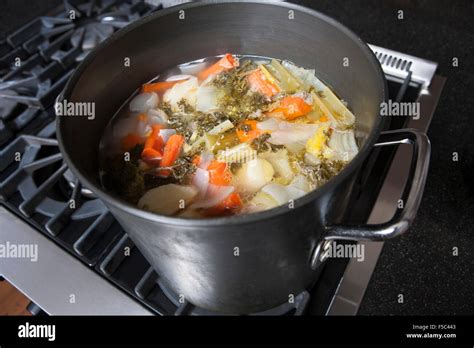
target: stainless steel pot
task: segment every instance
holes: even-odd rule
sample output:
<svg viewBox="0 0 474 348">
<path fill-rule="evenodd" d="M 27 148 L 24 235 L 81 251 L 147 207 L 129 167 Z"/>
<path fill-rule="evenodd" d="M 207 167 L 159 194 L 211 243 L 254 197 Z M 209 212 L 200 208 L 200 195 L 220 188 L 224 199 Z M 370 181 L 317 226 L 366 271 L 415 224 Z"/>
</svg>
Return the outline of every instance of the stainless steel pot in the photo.
<svg viewBox="0 0 474 348">
<path fill-rule="evenodd" d="M 194 304 L 212 310 L 230 313 L 247 313 L 267 309 L 288 300 L 289 296 L 309 287 L 318 277 L 319 252 L 323 241 L 332 239 L 371 240 L 384 240 L 405 232 L 413 219 L 420 202 L 429 162 L 429 143 L 425 135 L 409 130 L 381 135 L 382 121 L 379 112 L 380 104 L 386 100 L 386 83 L 380 65 L 366 44 L 341 24 L 319 13 L 296 5 L 285 3 L 223 1 L 219 2 L 189 4 L 161 11 L 140 20 L 116 33 L 87 56 L 68 82 L 59 102 L 95 102 L 96 117 L 92 120 L 85 117 L 58 117 L 57 135 L 64 158 L 75 175 L 104 202 L 160 276 L 173 289 Z M 267 56 L 288 59 L 301 66 L 316 69 L 316 74 L 330 85 L 348 102 L 356 116 L 357 138 L 361 151 L 342 172 L 320 188 L 297 200 L 293 208 L 284 206 L 256 214 L 199 220 L 162 216 L 140 210 L 103 190 L 98 177 L 98 147 L 100 138 L 109 120 L 122 103 L 137 87 L 162 71 L 177 64 L 226 52 Z M 402 142 L 412 142 L 414 151 L 411 179 L 404 194 L 405 206 L 387 223 L 375 226 L 349 226 L 342 221 L 352 186 L 363 161 L 374 146 L 389 145 Z"/>
</svg>

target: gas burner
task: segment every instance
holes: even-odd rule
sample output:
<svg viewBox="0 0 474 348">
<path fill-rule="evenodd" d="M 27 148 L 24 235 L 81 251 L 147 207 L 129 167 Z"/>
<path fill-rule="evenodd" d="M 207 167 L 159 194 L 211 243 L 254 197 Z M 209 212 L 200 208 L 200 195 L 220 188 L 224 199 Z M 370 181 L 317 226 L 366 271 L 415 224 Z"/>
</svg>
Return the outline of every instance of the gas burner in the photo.
<svg viewBox="0 0 474 348">
<path fill-rule="evenodd" d="M 82 196 L 82 187 L 71 174 L 65 174 L 68 170 L 66 164 L 63 163 L 57 140 L 49 137 L 24 135 L 19 137 L 7 147 L 0 152 L 0 156 L 3 160 L 0 169 L 0 195 L 2 199 L 7 200 L 18 190 L 23 200 L 18 208 L 25 217 L 29 217 L 38 212 L 57 221 L 59 215 L 66 215 L 73 220 L 88 218 L 102 214 L 106 209 L 100 200 L 91 198 L 89 190 L 84 189 L 86 194 Z M 69 190 L 63 191 L 60 186 L 65 183 Z M 54 131 L 54 127 L 47 127 L 44 132 Z M 70 209 L 71 200 L 74 200 L 74 208 Z M 73 189 L 69 187 L 69 181 L 73 181 Z M 49 231 L 54 234 L 53 230 Z"/>
<path fill-rule="evenodd" d="M 120 28 L 157 9 L 141 1 L 133 0 L 94 0 L 90 1 L 64 0 L 62 7 L 50 15 L 37 18 L 9 35 L 4 42 L 0 42 L 0 146 L 13 138 L 15 134 L 33 134 L 54 119 L 54 114 L 50 108 L 72 73 L 78 62 L 83 60 L 92 49 Z"/>
<path fill-rule="evenodd" d="M 19 136 L 0 152 L 0 157 L 2 161 L 0 165 L 0 200 L 18 210 L 19 214 L 42 227 L 47 234 L 72 252 L 89 265 L 93 265 L 102 253 L 102 243 L 108 244 L 121 233 L 116 226 L 112 217 L 102 202 L 89 194 L 89 190 L 83 188 L 79 181 L 71 175 L 65 174 L 68 170 L 59 150 L 57 141 L 54 137 L 55 125 L 53 121 L 35 136 L 27 135 Z"/>
<path fill-rule="evenodd" d="M 65 0 L 64 3 L 65 12 L 53 17 L 41 17 L 42 27 L 42 35 L 46 37 L 59 37 L 55 46 L 64 46 L 50 54 L 50 58 L 59 62 L 66 61 L 73 59 L 77 62 L 82 61 L 92 49 L 116 31 L 137 19 L 151 12 L 152 8 L 142 2 L 113 0 L 103 1 L 92 1 L 88 2 L 80 1 Z M 70 45 L 64 45 L 67 41 Z"/>
</svg>

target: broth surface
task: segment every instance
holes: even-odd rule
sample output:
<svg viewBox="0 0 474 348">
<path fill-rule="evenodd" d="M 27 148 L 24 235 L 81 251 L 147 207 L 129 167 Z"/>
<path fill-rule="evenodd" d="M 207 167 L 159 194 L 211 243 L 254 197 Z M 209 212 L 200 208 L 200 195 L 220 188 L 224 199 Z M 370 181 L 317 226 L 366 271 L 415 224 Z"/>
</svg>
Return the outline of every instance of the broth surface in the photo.
<svg viewBox="0 0 474 348">
<path fill-rule="evenodd" d="M 317 188 L 339 173 L 342 169 L 358 152 L 354 134 L 355 117 L 345 104 L 310 70 L 299 67 L 290 62 L 265 57 L 226 55 L 217 57 L 209 57 L 179 65 L 161 73 L 149 83 L 143 85 L 124 103 L 111 120 L 101 140 L 99 151 L 102 184 L 106 190 L 113 192 L 125 200 L 141 208 L 158 214 L 197 218 L 250 213 L 273 208 L 285 204 L 291 205 L 296 199 Z"/>
</svg>

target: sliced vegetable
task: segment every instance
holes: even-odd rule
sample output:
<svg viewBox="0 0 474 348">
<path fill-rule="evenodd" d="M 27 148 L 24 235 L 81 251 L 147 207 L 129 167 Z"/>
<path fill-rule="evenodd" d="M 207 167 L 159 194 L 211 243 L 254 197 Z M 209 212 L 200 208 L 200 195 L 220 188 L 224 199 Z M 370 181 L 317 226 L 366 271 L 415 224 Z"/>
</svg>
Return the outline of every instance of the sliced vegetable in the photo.
<svg viewBox="0 0 474 348">
<path fill-rule="evenodd" d="M 160 94 L 164 93 L 167 90 L 171 88 L 176 84 L 180 82 L 184 82 L 187 78 L 185 79 L 169 81 L 163 81 L 151 83 L 146 84 L 142 85 L 142 92 L 146 93 L 153 92 Z"/>
<path fill-rule="evenodd" d="M 307 152 L 308 153 L 318 158 L 321 158 L 326 147 L 327 147 L 327 143 L 331 130 L 328 125 L 323 125 L 325 126 L 321 126 L 307 142 L 305 147 Z"/>
<path fill-rule="evenodd" d="M 279 93 L 280 91 L 279 87 L 267 79 L 261 69 L 257 69 L 248 75 L 247 79 L 249 83 L 250 87 L 252 91 L 257 92 L 269 98 Z"/>
<path fill-rule="evenodd" d="M 220 106 L 219 101 L 220 94 L 217 88 L 211 85 L 204 85 L 206 86 L 201 85 L 197 90 L 196 101 L 196 110 L 209 113 L 210 112 L 214 112 L 220 110 Z"/>
<path fill-rule="evenodd" d="M 262 192 L 263 192 L 271 196 L 279 205 L 288 204 L 290 200 L 294 200 L 306 194 L 306 192 L 298 188 L 294 187 L 290 185 L 287 186 L 275 183 L 270 183 L 262 188 Z"/>
<path fill-rule="evenodd" d="M 277 175 L 282 178 L 284 183 L 287 184 L 293 179 L 294 173 L 291 167 L 288 155 L 288 151 L 285 149 L 281 149 L 275 152 L 265 152 L 260 154 L 259 157 L 265 159 L 269 161 L 273 167 Z"/>
<path fill-rule="evenodd" d="M 351 112 L 332 91 L 331 89 L 315 76 L 315 71 L 298 67 L 288 61 L 283 62 L 283 66 L 302 82 L 308 92 L 312 87 L 316 92 L 317 99 L 329 110 L 329 114 L 325 115 L 331 119 L 331 115 L 337 123 L 344 126 L 349 126 L 353 124 L 355 120 L 355 116 Z"/>
<path fill-rule="evenodd" d="M 299 117 L 303 116 L 311 112 L 313 108 L 311 104 L 308 104 L 307 100 L 301 97 L 297 96 L 290 96 L 280 99 L 279 106 L 266 114 L 271 117 L 275 116 L 279 117 L 281 115 L 288 120 L 292 120 Z"/>
<path fill-rule="evenodd" d="M 217 160 L 211 160 L 205 167 L 209 173 L 208 177 L 211 184 L 218 185 L 230 185 L 232 182 L 232 174 L 229 166 L 226 162 L 222 162 Z M 196 156 L 193 160 L 194 164 L 201 169 L 203 168 L 203 163 L 204 161 L 202 157 Z"/>
<path fill-rule="evenodd" d="M 308 192 L 312 190 L 314 188 L 312 188 L 310 183 L 307 178 L 303 175 L 298 175 L 294 177 L 289 186 L 299 189 L 303 191 Z"/>
<path fill-rule="evenodd" d="M 223 56 L 219 61 L 214 64 L 198 74 L 198 77 L 200 81 L 205 80 L 212 75 L 216 75 L 224 71 L 232 69 L 238 66 L 239 64 L 238 60 L 236 60 L 233 56 L 233 55 L 228 53 Z"/>
<path fill-rule="evenodd" d="M 306 142 L 320 126 L 319 124 L 306 124 L 282 121 L 276 118 L 272 118 L 265 121 L 258 123 L 257 127 L 262 130 L 266 130 L 271 131 L 271 136 L 267 141 L 272 144 L 277 145 L 285 145 L 291 150 L 298 151 L 304 149 Z"/>
<path fill-rule="evenodd" d="M 353 159 L 358 153 L 358 149 L 355 138 L 353 130 L 346 131 L 342 131 L 336 130 L 332 132 L 332 133 L 328 143 L 328 147 L 333 151 L 325 153 L 325 157 L 333 160 L 337 160 L 347 162 Z"/>
<path fill-rule="evenodd" d="M 276 81 L 275 83 L 283 90 L 289 93 L 293 93 L 301 89 L 301 83 L 284 67 L 275 59 L 272 59 L 270 64 L 265 65 L 265 67 L 269 73 L 273 76 Z"/>
<path fill-rule="evenodd" d="M 167 167 L 172 166 L 181 153 L 182 148 L 185 141 L 182 135 L 175 134 L 171 135 L 165 145 L 163 152 L 163 156 L 160 163 L 160 167 Z M 160 176 L 168 176 L 170 173 L 170 171 L 166 169 L 159 172 Z"/>
<path fill-rule="evenodd" d="M 197 201 L 190 206 L 191 209 L 203 209 L 210 208 L 217 205 L 229 196 L 236 189 L 232 186 L 221 186 L 209 184 L 207 192 L 206 197 Z"/>
<path fill-rule="evenodd" d="M 164 215 L 171 215 L 187 207 L 188 204 L 196 197 L 198 192 L 197 189 L 192 186 L 179 185 L 175 184 L 168 184 L 166 185 L 160 186 L 147 191 L 140 199 L 138 203 L 138 207 L 152 212 Z"/>
<path fill-rule="evenodd" d="M 146 162 L 152 164 L 158 164 L 157 161 L 161 160 L 162 156 L 162 148 L 164 144 L 163 139 L 159 135 L 160 130 L 164 127 L 160 126 L 162 125 L 156 124 L 152 126 L 152 132 L 148 137 L 145 142 L 144 148 L 141 154 L 142 159 Z"/>
<path fill-rule="evenodd" d="M 250 207 L 250 210 L 256 212 L 270 209 L 275 207 L 278 206 L 278 202 L 270 195 L 264 192 L 260 191 L 256 193 L 256 194 L 249 203 Z"/>
<path fill-rule="evenodd" d="M 213 128 L 208 132 L 208 134 L 213 135 L 217 135 L 225 132 L 233 128 L 234 127 L 233 123 L 229 120 L 225 120 L 225 121 L 219 124 Z"/>
<path fill-rule="evenodd" d="M 242 191 L 251 193 L 256 192 L 261 188 L 267 184 L 272 180 L 274 174 L 274 170 L 270 162 L 264 159 L 258 158 L 243 164 L 241 168 L 237 172 L 235 178 L 238 188 Z"/>
<path fill-rule="evenodd" d="M 229 166 L 227 163 L 214 160 L 212 160 L 207 169 L 209 172 L 209 183 L 216 185 L 230 185 L 232 182 L 232 174 Z"/>
<path fill-rule="evenodd" d="M 232 193 L 223 201 L 217 206 L 217 208 L 232 209 L 238 208 L 238 207 L 242 206 L 242 201 L 240 195 L 237 193 Z"/>
<path fill-rule="evenodd" d="M 159 99 L 157 94 L 153 92 L 149 92 L 151 93 L 141 93 L 135 96 L 130 102 L 130 103 L 129 107 L 132 112 L 141 112 L 139 113 L 147 112 L 148 110 L 156 108 L 159 102 Z"/>
<path fill-rule="evenodd" d="M 196 104 L 196 96 L 198 88 L 199 87 L 197 78 L 191 78 L 183 82 L 179 82 L 175 84 L 172 88 L 167 90 L 163 96 L 163 100 L 170 105 L 172 111 L 176 113 L 184 113 L 187 111 L 183 109 L 182 103 L 183 101 L 188 104 L 191 108 L 195 108 Z"/>
<path fill-rule="evenodd" d="M 257 121 L 255 120 L 245 120 L 245 121 L 241 123 L 238 127 L 236 132 L 240 142 L 249 142 L 253 140 L 265 132 L 261 130 L 257 127 Z"/>
<path fill-rule="evenodd" d="M 222 201 L 216 205 L 210 208 L 206 209 L 203 213 L 203 215 L 208 217 L 225 215 L 241 207 L 242 205 L 242 201 L 239 194 L 234 192 L 229 195 Z"/>
<path fill-rule="evenodd" d="M 167 128 L 169 129 L 160 129 L 159 134 L 159 135 L 162 139 L 164 143 L 167 143 L 169 139 L 172 135 L 176 134 L 176 130 Z"/>
<path fill-rule="evenodd" d="M 149 118 L 148 122 L 151 124 L 157 124 L 166 125 L 168 120 L 168 116 L 163 110 L 159 109 L 150 109 L 147 114 L 148 118 Z"/>
<path fill-rule="evenodd" d="M 193 161 L 194 164 L 199 167 L 205 170 L 207 170 L 208 167 L 212 161 L 214 157 L 212 153 L 208 152 L 203 152 L 201 156 L 196 156 L 196 157 Z"/>
<path fill-rule="evenodd" d="M 209 183 L 209 172 L 206 170 L 198 167 L 195 172 L 192 179 L 192 184 L 196 187 L 199 192 L 199 197 L 203 197 L 206 195 Z"/>
</svg>

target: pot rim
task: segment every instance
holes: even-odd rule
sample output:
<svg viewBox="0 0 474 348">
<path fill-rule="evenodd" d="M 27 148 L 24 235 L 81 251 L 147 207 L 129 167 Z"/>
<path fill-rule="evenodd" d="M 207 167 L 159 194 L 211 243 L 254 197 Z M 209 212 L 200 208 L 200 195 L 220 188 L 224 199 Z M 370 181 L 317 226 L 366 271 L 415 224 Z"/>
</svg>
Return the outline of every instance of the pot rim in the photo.
<svg viewBox="0 0 474 348">
<path fill-rule="evenodd" d="M 345 166 L 342 171 L 320 187 L 295 200 L 293 209 L 283 205 L 259 212 L 246 214 L 211 218 L 198 218 L 200 219 L 167 216 L 143 210 L 107 192 L 101 187 L 87 179 L 75 165 L 64 148 L 61 127 L 65 120 L 57 116 L 56 125 L 56 134 L 60 150 L 65 161 L 70 169 L 87 188 L 91 189 L 96 196 L 108 205 L 112 205 L 130 214 L 146 220 L 151 220 L 164 224 L 202 227 L 245 224 L 267 219 L 283 214 L 307 204 L 328 192 L 338 185 L 354 172 L 368 155 L 382 128 L 383 124 L 380 116 L 357 155 Z M 336 20 L 315 10 L 296 4 L 286 2 L 257 0 L 220 0 L 222 1 L 187 3 L 160 10 L 134 22 L 113 34 L 91 51 L 79 65 L 67 82 L 58 99 L 60 103 L 65 97 L 70 95 L 85 69 L 101 54 L 103 49 L 121 38 L 129 32 L 146 23 L 175 12 L 191 8 L 239 3 L 278 6 L 293 10 L 300 11 L 318 18 L 336 27 L 353 40 L 362 51 L 378 73 L 382 90 L 383 102 L 388 99 L 387 83 L 381 66 L 375 55 L 365 42 L 351 30 Z"/>
</svg>

